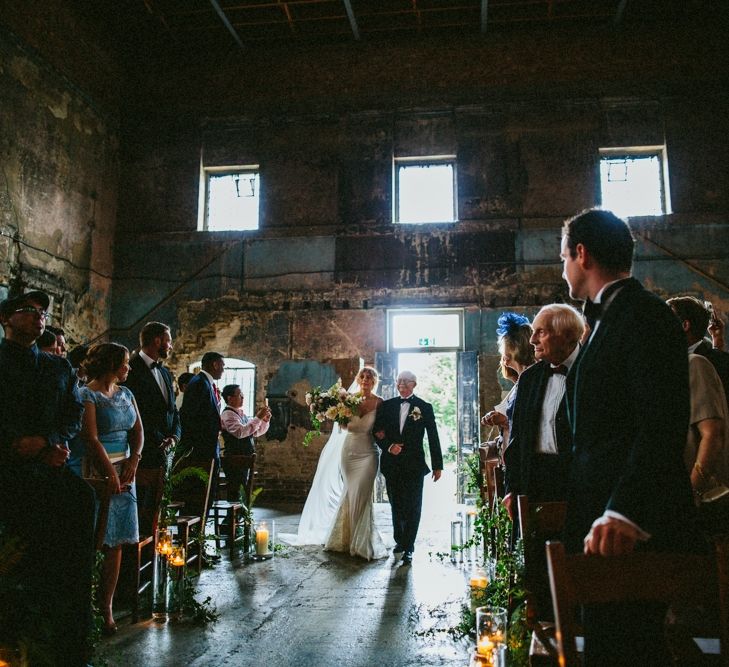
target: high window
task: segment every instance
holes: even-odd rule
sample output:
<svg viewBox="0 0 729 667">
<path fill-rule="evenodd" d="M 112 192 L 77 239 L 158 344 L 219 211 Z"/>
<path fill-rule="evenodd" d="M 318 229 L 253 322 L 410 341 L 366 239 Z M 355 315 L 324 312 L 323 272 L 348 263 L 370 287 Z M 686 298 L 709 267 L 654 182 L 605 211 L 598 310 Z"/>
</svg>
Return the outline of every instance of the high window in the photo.
<svg viewBox="0 0 729 667">
<path fill-rule="evenodd" d="M 224 231 L 255 230 L 259 228 L 259 204 L 260 182 L 258 166 L 224 167 L 208 167 L 203 169 L 202 193 L 204 198 L 201 203 L 198 229 L 206 231 Z"/>
<path fill-rule="evenodd" d="M 671 213 L 665 147 L 642 147 L 640 148 L 613 148 L 600 150 L 600 176 L 602 207 L 611 210 L 621 217 L 642 216 L 655 216 Z"/>
<path fill-rule="evenodd" d="M 455 156 L 438 156 L 426 158 L 394 158 L 394 219 L 396 223 L 409 224 L 447 222 L 455 222 L 457 218 L 456 167 Z"/>
</svg>

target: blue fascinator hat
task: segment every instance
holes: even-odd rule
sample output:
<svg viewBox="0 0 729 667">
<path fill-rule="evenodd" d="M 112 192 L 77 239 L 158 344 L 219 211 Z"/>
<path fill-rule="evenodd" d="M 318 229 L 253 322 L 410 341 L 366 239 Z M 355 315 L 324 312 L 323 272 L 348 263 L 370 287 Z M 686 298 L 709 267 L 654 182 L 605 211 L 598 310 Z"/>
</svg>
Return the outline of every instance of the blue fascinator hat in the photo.
<svg viewBox="0 0 729 667">
<path fill-rule="evenodd" d="M 517 335 L 519 328 L 530 325 L 529 319 L 525 316 L 514 312 L 505 312 L 498 318 L 496 333 L 500 337 Z"/>
</svg>

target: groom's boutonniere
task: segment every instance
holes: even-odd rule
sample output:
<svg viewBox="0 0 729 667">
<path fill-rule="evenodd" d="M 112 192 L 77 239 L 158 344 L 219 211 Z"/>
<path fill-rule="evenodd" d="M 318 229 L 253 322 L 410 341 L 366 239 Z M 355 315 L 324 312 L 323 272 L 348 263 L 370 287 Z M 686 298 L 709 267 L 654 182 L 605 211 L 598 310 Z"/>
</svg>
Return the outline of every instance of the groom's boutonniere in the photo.
<svg viewBox="0 0 729 667">
<path fill-rule="evenodd" d="M 420 408 L 416 406 L 412 411 L 409 417 L 415 421 L 416 421 L 422 418 L 422 414 Z"/>
</svg>

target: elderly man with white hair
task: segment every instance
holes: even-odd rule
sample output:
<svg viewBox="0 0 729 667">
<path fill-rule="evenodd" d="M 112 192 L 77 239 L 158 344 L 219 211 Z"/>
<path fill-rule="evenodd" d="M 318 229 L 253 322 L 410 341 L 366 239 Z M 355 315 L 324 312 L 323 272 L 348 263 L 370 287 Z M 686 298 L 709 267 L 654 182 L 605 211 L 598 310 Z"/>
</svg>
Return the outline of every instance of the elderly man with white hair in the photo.
<svg viewBox="0 0 729 667">
<path fill-rule="evenodd" d="M 410 371 L 401 371 L 396 379 L 399 396 L 383 402 L 378 408 L 373 430 L 378 445 L 382 451 L 380 469 L 385 478 L 387 491 L 391 506 L 394 535 L 396 543 L 393 553 L 403 553 L 402 562 L 406 564 L 411 563 L 420 520 L 424 478 L 430 471 L 425 461 L 423 442 L 424 436 L 427 431 L 432 467 L 432 477 L 435 482 L 440 478 L 443 467 L 443 459 L 432 405 L 413 395 L 417 382 L 415 374 Z"/>
</svg>

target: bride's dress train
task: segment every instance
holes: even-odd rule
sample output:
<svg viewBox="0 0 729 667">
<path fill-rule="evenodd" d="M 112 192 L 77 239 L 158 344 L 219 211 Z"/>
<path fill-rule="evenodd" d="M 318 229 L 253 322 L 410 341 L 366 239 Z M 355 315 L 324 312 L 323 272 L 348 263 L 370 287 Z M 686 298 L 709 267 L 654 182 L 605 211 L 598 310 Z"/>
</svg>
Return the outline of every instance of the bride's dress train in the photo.
<svg viewBox="0 0 729 667">
<path fill-rule="evenodd" d="M 326 540 L 325 549 L 363 557 L 368 560 L 382 558 L 388 555 L 388 551 L 374 523 L 373 502 L 373 488 L 378 469 L 378 450 L 373 439 L 372 432 L 375 416 L 374 409 L 361 418 L 355 416 L 350 423 L 341 452 L 341 467 L 344 478 L 344 494 L 341 499 L 336 517 Z"/>
<path fill-rule="evenodd" d="M 323 545 L 330 531 L 343 494 L 344 482 L 341 471 L 342 449 L 347 433 L 335 425 L 331 435 L 321 452 L 313 481 L 302 512 L 297 534 L 279 534 L 281 540 L 293 545 Z"/>
</svg>

